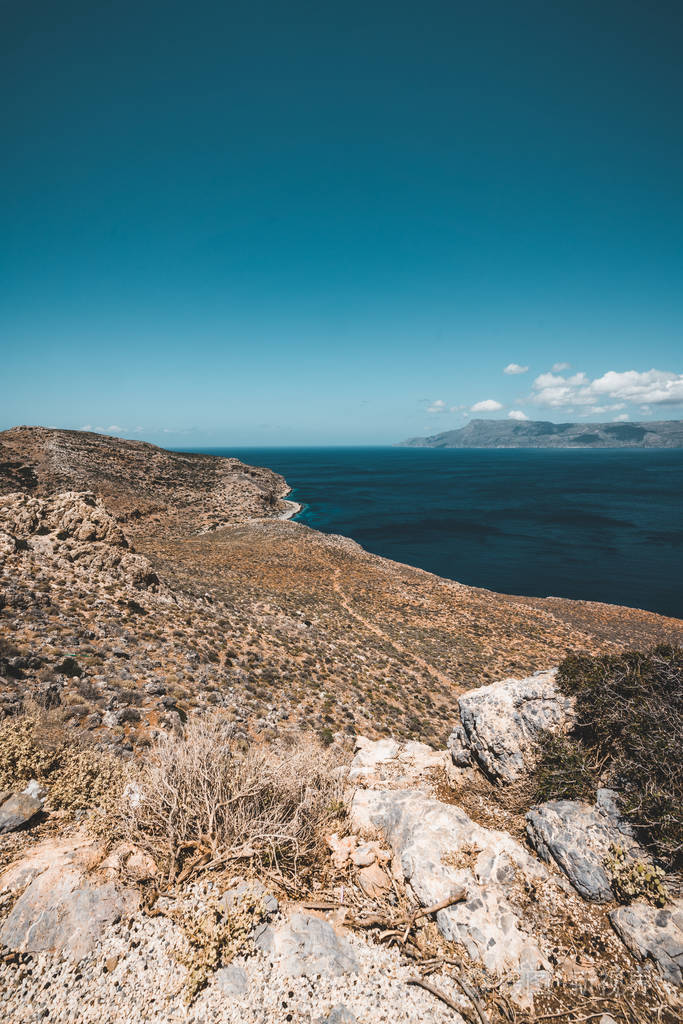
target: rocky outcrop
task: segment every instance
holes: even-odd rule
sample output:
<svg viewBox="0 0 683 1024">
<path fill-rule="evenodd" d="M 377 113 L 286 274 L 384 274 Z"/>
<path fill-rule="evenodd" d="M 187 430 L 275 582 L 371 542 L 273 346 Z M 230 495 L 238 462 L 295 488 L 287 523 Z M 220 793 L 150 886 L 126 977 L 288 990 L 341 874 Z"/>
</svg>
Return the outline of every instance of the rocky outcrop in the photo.
<svg viewBox="0 0 683 1024">
<path fill-rule="evenodd" d="M 633 852 L 634 856 L 641 853 L 626 824 L 618 818 L 610 792 L 603 790 L 599 792 L 597 805 L 567 800 L 552 801 L 533 808 L 526 815 L 526 831 L 532 846 L 545 861 L 557 864 L 584 899 L 599 902 L 611 902 L 614 898 L 609 875 L 605 868 L 605 860 L 613 843 Z"/>
<path fill-rule="evenodd" d="M 132 890 L 120 888 L 113 879 L 95 875 L 90 870 L 93 860 L 97 861 L 99 850 L 93 842 L 81 839 L 71 843 L 59 844 L 49 841 L 38 846 L 26 860 L 8 870 L 0 879 L 0 892 L 21 892 L 0 930 L 0 945 L 11 951 L 37 953 L 43 951 L 67 954 L 78 962 L 93 949 L 108 927 L 125 913 L 135 910 L 139 900 Z"/>
<path fill-rule="evenodd" d="M 461 721 L 454 729 L 449 739 L 448 746 L 453 763 L 461 767 L 474 763 L 494 780 L 507 783 L 516 781 L 533 763 L 533 742 L 541 730 L 557 731 L 567 727 L 573 715 L 572 701 L 560 693 L 555 684 L 556 669 L 550 669 L 522 679 L 508 679 L 470 691 L 458 699 Z"/>
<path fill-rule="evenodd" d="M 652 959 L 657 965 L 663 976 L 674 985 L 683 984 L 683 898 L 678 898 L 669 905 L 660 909 L 646 903 L 638 902 L 612 911 L 609 916 L 614 929 L 629 949 L 639 960 Z"/>
<path fill-rule="evenodd" d="M 388 840 L 405 879 L 423 906 L 433 905 L 461 887 L 466 889 L 466 900 L 436 914 L 438 926 L 445 938 L 463 945 L 471 958 L 498 976 L 513 973 L 518 980 L 513 993 L 523 1004 L 530 993 L 550 983 L 551 977 L 548 963 L 537 937 L 531 933 L 519 902 L 519 894 L 531 885 L 553 886 L 547 870 L 508 834 L 487 829 L 477 824 L 461 809 L 428 797 L 416 790 L 387 791 L 359 790 L 353 799 L 352 818 L 355 827 L 365 831 L 379 830 Z"/>
<path fill-rule="evenodd" d="M 384 739 L 373 741 L 363 737 L 358 737 L 355 747 L 355 755 L 350 767 L 348 776 L 349 782 L 367 786 L 380 787 L 392 785 L 405 787 L 415 785 L 427 779 L 432 770 L 447 767 L 447 754 L 443 751 L 438 751 L 426 744 L 414 741 L 402 742 L 391 739 Z"/>
<path fill-rule="evenodd" d="M 93 494 L 88 492 L 66 492 L 47 498 L 37 498 L 21 493 L 0 496 L 0 531 L 6 540 L 0 547 L 0 557 L 25 549 L 77 571 L 105 575 L 139 589 L 158 588 L 159 580 L 145 556 L 134 553 L 128 540 L 115 520 Z"/>
</svg>

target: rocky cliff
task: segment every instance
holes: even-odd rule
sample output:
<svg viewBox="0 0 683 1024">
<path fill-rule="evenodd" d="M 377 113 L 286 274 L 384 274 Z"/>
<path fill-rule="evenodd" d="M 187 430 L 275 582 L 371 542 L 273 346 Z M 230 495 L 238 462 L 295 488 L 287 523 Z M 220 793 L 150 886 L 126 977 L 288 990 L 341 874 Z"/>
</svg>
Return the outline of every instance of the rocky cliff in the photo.
<svg viewBox="0 0 683 1024">
<path fill-rule="evenodd" d="M 556 423 L 548 421 L 522 421 L 473 419 L 464 427 L 425 437 L 418 437 L 399 443 L 405 447 L 453 448 L 683 448 L 683 421 L 662 421 L 622 423 Z"/>
</svg>

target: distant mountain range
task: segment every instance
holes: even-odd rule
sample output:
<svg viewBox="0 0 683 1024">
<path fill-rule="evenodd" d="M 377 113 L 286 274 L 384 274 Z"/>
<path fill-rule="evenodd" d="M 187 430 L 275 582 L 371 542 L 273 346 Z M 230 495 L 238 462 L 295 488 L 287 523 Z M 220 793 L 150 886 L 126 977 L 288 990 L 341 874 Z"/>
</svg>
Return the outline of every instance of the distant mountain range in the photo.
<svg viewBox="0 0 683 1024">
<path fill-rule="evenodd" d="M 437 448 L 683 448 L 683 420 L 649 422 L 591 423 L 557 423 L 546 421 L 519 421 L 474 419 L 464 427 L 425 437 L 417 437 L 401 442 L 397 446 Z"/>
</svg>

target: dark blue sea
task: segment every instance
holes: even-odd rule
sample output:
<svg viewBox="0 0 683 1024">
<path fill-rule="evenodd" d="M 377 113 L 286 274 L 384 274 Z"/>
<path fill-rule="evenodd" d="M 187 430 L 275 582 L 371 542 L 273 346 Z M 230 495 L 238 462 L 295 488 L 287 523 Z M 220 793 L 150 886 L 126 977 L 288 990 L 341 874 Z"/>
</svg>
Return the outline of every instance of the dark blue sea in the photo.
<svg viewBox="0 0 683 1024">
<path fill-rule="evenodd" d="M 378 447 L 347 448 L 228 448 L 200 450 L 236 456 L 248 463 L 267 466 L 283 474 L 293 489 L 291 497 L 305 505 L 297 519 L 319 530 L 350 536 L 370 551 L 469 584 L 508 593 L 539 596 L 557 596 L 624 604 L 683 618 L 683 451 L 607 450 L 439 450 Z"/>
</svg>

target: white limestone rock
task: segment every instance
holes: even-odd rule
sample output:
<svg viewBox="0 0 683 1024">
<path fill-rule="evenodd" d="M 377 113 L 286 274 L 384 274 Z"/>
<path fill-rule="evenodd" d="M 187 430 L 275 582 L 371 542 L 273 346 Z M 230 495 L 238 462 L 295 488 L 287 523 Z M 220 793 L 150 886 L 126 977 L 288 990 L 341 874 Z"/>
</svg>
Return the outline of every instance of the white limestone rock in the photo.
<svg viewBox="0 0 683 1024">
<path fill-rule="evenodd" d="M 358 971 L 358 964 L 350 944 L 335 932 L 331 924 L 321 918 L 301 913 L 295 914 L 281 925 L 265 927 L 256 937 L 255 946 L 275 958 L 278 972 L 289 977 L 337 976 Z"/>
<path fill-rule="evenodd" d="M 391 739 L 382 739 L 374 741 L 360 736 L 356 741 L 355 754 L 348 773 L 348 781 L 353 784 L 377 787 L 402 785 L 415 786 L 426 780 L 429 772 L 436 768 L 447 768 L 449 758 L 446 752 L 435 750 L 427 744 L 414 741 L 402 742 Z"/>
<path fill-rule="evenodd" d="M 389 842 L 401 865 L 404 877 L 424 907 L 439 902 L 461 886 L 466 889 L 467 899 L 436 914 L 438 927 L 447 939 L 463 945 L 471 958 L 499 976 L 513 973 L 518 980 L 512 995 L 523 1005 L 536 990 L 549 984 L 551 979 L 550 968 L 538 938 L 531 933 L 518 902 L 519 893 L 525 886 L 539 884 L 551 888 L 554 884 L 546 868 L 507 833 L 489 830 L 473 822 L 462 809 L 428 797 L 416 790 L 387 791 L 357 790 L 352 807 L 352 821 L 357 828 L 367 831 L 379 829 Z"/>
<path fill-rule="evenodd" d="M 555 684 L 556 669 L 549 669 L 523 679 L 508 679 L 467 692 L 459 700 L 461 722 L 455 726 L 448 743 L 453 764 L 460 767 L 475 763 L 492 779 L 506 783 L 515 782 L 533 764 L 533 742 L 541 730 L 557 731 L 566 728 L 573 718 L 573 704 L 571 699 L 560 693 Z"/>
</svg>

